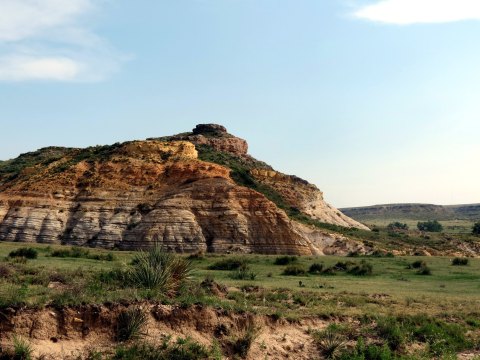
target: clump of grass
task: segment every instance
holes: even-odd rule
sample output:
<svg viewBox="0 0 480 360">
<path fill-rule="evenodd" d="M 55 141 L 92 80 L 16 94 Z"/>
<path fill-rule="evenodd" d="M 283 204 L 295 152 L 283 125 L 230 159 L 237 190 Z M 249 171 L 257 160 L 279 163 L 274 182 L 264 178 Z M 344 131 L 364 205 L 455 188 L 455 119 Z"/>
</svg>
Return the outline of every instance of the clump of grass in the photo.
<svg viewBox="0 0 480 360">
<path fill-rule="evenodd" d="M 89 250 L 79 247 L 75 246 L 70 249 L 65 249 L 55 250 L 51 252 L 50 256 L 54 257 L 65 258 L 83 258 L 92 260 L 109 261 L 113 261 L 116 259 L 112 253 L 104 254 L 91 254 Z"/>
<path fill-rule="evenodd" d="M 209 270 L 234 270 L 238 269 L 243 266 L 246 266 L 247 262 L 245 259 L 235 258 L 228 258 L 223 260 L 216 262 L 208 267 Z"/>
<path fill-rule="evenodd" d="M 29 343 L 24 339 L 20 337 L 14 336 L 13 341 L 13 346 L 14 346 L 12 359 L 17 360 L 30 360 L 32 359 L 33 349 L 30 343 Z"/>
<path fill-rule="evenodd" d="M 301 276 L 306 275 L 307 272 L 305 268 L 301 266 L 297 265 L 290 265 L 286 267 L 283 272 L 283 275 L 292 276 Z"/>
<path fill-rule="evenodd" d="M 252 323 L 249 323 L 246 327 L 241 335 L 236 339 L 232 343 L 232 349 L 233 353 L 243 359 L 247 358 L 248 354 L 255 339 L 258 336 L 260 329 Z"/>
<path fill-rule="evenodd" d="M 5 264 L 0 264 L 0 278 L 8 278 L 13 273 L 13 269 L 9 266 Z"/>
<path fill-rule="evenodd" d="M 321 274 L 323 270 L 323 264 L 317 263 L 313 263 L 309 268 L 308 272 L 311 274 Z"/>
<path fill-rule="evenodd" d="M 206 360 L 206 359 L 219 360 L 222 358 L 220 350 L 216 343 L 209 348 L 196 342 L 189 338 L 179 338 L 174 342 L 171 341 L 171 337 L 167 337 L 160 345 L 156 345 L 147 343 L 136 343 L 126 348 L 122 347 L 117 348 L 113 360 L 142 360 L 146 359 L 153 360 Z"/>
<path fill-rule="evenodd" d="M 186 258 L 189 260 L 195 260 L 199 261 L 204 259 L 205 258 L 205 254 L 204 251 L 200 251 L 202 250 L 196 252 L 192 254 L 191 254 Z"/>
<path fill-rule="evenodd" d="M 242 280 L 255 280 L 257 274 L 251 270 L 249 266 L 245 264 L 241 265 L 236 271 L 232 273 L 230 277 L 233 279 Z"/>
<path fill-rule="evenodd" d="M 398 323 L 396 319 L 388 317 L 386 318 L 382 318 L 377 321 L 376 330 L 378 335 L 388 343 L 389 347 L 394 350 L 398 350 L 402 347 L 405 342 L 405 332 Z"/>
<path fill-rule="evenodd" d="M 120 342 L 124 342 L 130 340 L 135 340 L 141 338 L 144 334 L 144 330 L 146 326 L 148 319 L 146 314 L 141 308 L 137 307 L 133 307 L 121 312 L 117 318 L 116 333 L 116 339 Z"/>
<path fill-rule="evenodd" d="M 274 262 L 274 265 L 288 265 L 294 263 L 298 261 L 298 258 L 295 256 L 280 256 L 282 257 L 277 257 Z"/>
<path fill-rule="evenodd" d="M 322 356 L 328 359 L 336 359 L 340 357 L 346 345 L 346 341 L 345 337 L 337 332 L 333 329 L 330 328 L 322 331 L 318 331 L 313 334 L 314 341 Z"/>
<path fill-rule="evenodd" d="M 36 249 L 32 248 L 19 248 L 19 249 L 12 251 L 9 253 L 9 257 L 12 258 L 22 257 L 28 259 L 36 259 L 38 256 L 38 252 Z"/>
<path fill-rule="evenodd" d="M 355 347 L 356 348 L 346 351 L 344 351 L 340 357 L 341 360 L 386 360 L 415 359 L 410 357 L 406 358 L 402 357 L 397 357 L 388 346 L 386 343 L 382 346 L 373 344 L 366 346 L 365 345 L 363 338 L 359 338 Z"/>
<path fill-rule="evenodd" d="M 367 276 L 372 275 L 373 271 L 373 267 L 370 263 L 363 262 L 358 265 L 355 265 L 347 270 L 347 273 L 352 275 L 359 276 Z"/>
<path fill-rule="evenodd" d="M 469 259 L 467 258 L 461 258 L 457 257 L 452 260 L 452 265 L 455 266 L 467 266 L 469 262 Z"/>
<path fill-rule="evenodd" d="M 422 267 L 417 270 L 416 274 L 421 275 L 430 275 L 432 274 L 431 269 L 427 266 L 426 265 Z"/>
<path fill-rule="evenodd" d="M 11 284 L 0 284 L 0 309 L 13 306 L 13 307 L 25 305 L 27 300 L 28 294 L 28 286 L 24 284 L 20 286 L 15 285 Z"/>
<path fill-rule="evenodd" d="M 416 274 L 421 275 L 431 275 L 431 270 L 427 265 L 425 261 L 418 260 L 412 263 L 407 266 L 407 269 L 417 269 Z"/>
<path fill-rule="evenodd" d="M 166 252 L 159 244 L 155 244 L 150 250 L 141 252 L 133 259 L 133 267 L 129 274 L 130 282 L 135 286 L 152 290 L 156 290 L 168 295 L 171 295 L 179 291 L 181 287 L 189 277 L 192 270 L 191 263 L 183 258 L 171 253 Z"/>
<path fill-rule="evenodd" d="M 425 261 L 419 260 L 417 260 L 407 266 L 408 269 L 419 269 L 427 266 Z"/>
</svg>

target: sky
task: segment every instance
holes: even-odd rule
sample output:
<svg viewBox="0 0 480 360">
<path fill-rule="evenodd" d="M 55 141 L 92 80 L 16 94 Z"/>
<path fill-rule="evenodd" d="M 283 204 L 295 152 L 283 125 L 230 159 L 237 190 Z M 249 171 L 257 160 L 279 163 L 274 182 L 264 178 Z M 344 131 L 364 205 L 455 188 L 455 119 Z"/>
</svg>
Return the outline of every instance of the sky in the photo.
<svg viewBox="0 0 480 360">
<path fill-rule="evenodd" d="M 480 45 L 480 2 L 475 0 L 137 0 L 0 0 L 0 159 L 5 160 L 42 147 L 53 145 L 79 147 L 174 134 L 191 130 L 198 123 L 222 123 L 231 133 L 248 140 L 251 154 L 285 173 L 297 175 L 317 185 L 334 206 L 343 207 L 406 202 L 445 204 L 480 203 Z"/>
</svg>

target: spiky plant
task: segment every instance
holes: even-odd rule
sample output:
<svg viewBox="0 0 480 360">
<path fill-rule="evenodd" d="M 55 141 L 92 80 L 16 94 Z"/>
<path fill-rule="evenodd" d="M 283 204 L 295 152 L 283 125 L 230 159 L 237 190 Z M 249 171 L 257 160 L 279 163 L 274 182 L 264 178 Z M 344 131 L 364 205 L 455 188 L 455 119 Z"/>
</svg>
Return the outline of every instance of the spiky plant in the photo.
<svg viewBox="0 0 480 360">
<path fill-rule="evenodd" d="M 336 359 L 340 357 L 342 351 L 345 347 L 346 343 L 345 338 L 331 329 L 327 329 L 316 333 L 314 335 L 315 342 L 319 350 L 324 357 L 328 359 Z"/>
<path fill-rule="evenodd" d="M 160 291 L 167 295 L 171 295 L 178 291 L 184 282 L 188 279 L 192 269 L 191 262 L 174 254 L 166 252 L 157 242 L 153 247 L 147 251 L 141 251 L 135 258 L 132 263 L 133 267 L 130 273 L 130 279 L 135 286 Z"/>
<path fill-rule="evenodd" d="M 130 340 L 134 340 L 139 338 L 144 335 L 144 330 L 146 326 L 148 320 L 147 315 L 141 308 L 137 307 L 133 307 L 121 312 L 117 318 L 117 322 L 116 335 L 117 341 L 124 342 Z"/>
</svg>

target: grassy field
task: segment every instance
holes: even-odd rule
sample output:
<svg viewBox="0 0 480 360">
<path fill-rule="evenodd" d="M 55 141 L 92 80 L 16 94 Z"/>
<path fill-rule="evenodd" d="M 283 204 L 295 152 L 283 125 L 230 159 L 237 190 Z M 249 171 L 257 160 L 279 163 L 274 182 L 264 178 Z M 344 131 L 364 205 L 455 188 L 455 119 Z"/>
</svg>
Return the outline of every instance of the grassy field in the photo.
<svg viewBox="0 0 480 360">
<path fill-rule="evenodd" d="M 127 275 L 135 266 L 136 253 L 90 249 L 86 251 L 68 247 L 34 244 L 0 243 L 0 310 L 9 307 L 72 306 L 82 304 L 149 301 L 186 306 L 202 304 L 235 312 L 248 312 L 296 321 L 310 317 L 329 319 L 334 323 L 358 321 L 360 327 L 364 326 L 380 348 L 382 343 L 388 344 L 388 336 L 383 340 L 376 335 L 378 324 L 386 319 L 405 333 L 403 341 L 424 341 L 432 346 L 427 338 L 416 337 L 414 326 L 457 326 L 462 335 L 462 346 L 445 348 L 448 353 L 477 348 L 480 325 L 480 259 L 469 259 L 466 266 L 453 266 L 451 257 L 303 257 L 283 258 L 285 265 L 276 265 L 283 257 L 258 255 L 220 255 L 212 254 L 181 257 L 191 263 L 192 271 L 186 286 L 171 294 L 135 285 L 126 281 Z M 9 257 L 10 252 L 33 247 L 37 252 L 37 258 Z M 358 329 L 342 330 L 341 336 L 351 336 L 358 342 Z M 422 348 L 428 359 L 435 354 Z M 313 264 L 317 264 L 315 273 L 308 273 Z M 387 351 L 402 353 L 399 349 L 392 347 Z M 354 272 L 359 269 L 366 269 L 365 273 Z M 299 275 L 286 275 L 287 271 Z"/>
<path fill-rule="evenodd" d="M 439 221 L 442 225 L 444 229 L 443 233 L 450 234 L 471 234 L 473 226 L 476 221 L 464 220 L 442 220 Z M 368 226 L 372 228 L 376 226 L 379 227 L 385 227 L 389 224 L 397 221 L 402 223 L 406 223 L 410 229 L 416 229 L 419 220 L 414 220 L 406 218 L 378 218 L 374 219 L 370 219 L 363 221 Z"/>
</svg>

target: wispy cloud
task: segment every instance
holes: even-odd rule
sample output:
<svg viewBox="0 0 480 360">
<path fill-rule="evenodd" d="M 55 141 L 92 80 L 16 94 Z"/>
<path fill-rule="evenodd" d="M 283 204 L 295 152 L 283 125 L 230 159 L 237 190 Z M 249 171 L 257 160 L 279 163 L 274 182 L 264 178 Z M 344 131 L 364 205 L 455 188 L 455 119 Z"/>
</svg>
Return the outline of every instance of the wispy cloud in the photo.
<svg viewBox="0 0 480 360">
<path fill-rule="evenodd" d="M 87 23 L 88 17 L 95 9 L 94 0 L 0 0 L 0 81 L 27 81 L 32 80 L 55 81 L 99 81 L 118 69 L 124 57 L 111 48 L 108 42 L 93 32 Z"/>
<path fill-rule="evenodd" d="M 480 0 L 383 0 L 376 3 L 365 6 L 361 8 L 354 13 L 356 17 L 382 23 L 401 25 L 406 25 L 420 23 L 444 23 L 461 21 L 466 20 L 480 20 Z"/>
</svg>

